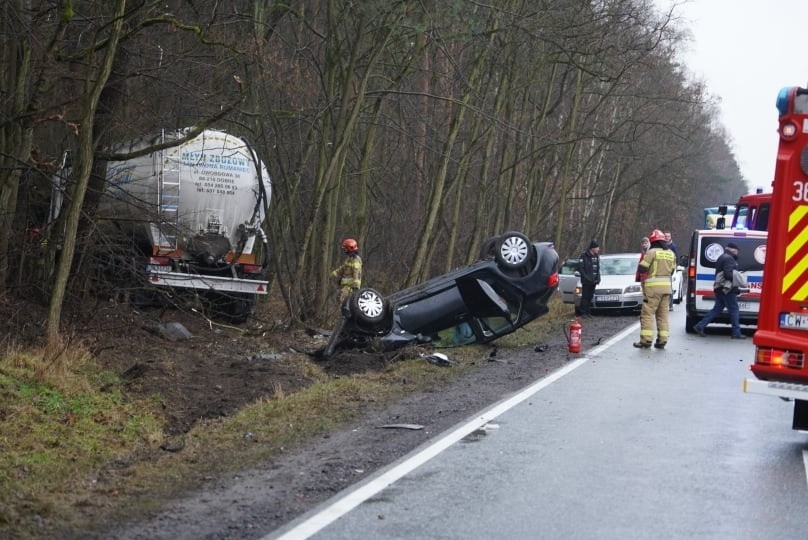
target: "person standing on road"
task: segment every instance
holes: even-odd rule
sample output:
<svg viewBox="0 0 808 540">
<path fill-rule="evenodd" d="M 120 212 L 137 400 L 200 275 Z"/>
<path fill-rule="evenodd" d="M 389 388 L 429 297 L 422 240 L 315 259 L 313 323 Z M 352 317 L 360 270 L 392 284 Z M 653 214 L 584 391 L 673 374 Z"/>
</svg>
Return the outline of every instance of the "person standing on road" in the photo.
<svg viewBox="0 0 808 540">
<path fill-rule="evenodd" d="M 669 335 L 668 314 L 668 303 L 671 293 L 671 276 L 675 268 L 675 257 L 665 240 L 665 234 L 656 228 L 648 236 L 651 246 L 644 256 L 639 264 L 638 273 L 646 275 L 643 284 L 643 304 L 641 310 L 641 321 L 640 340 L 632 345 L 638 348 L 651 348 L 654 331 L 654 323 L 656 323 L 657 340 L 652 344 L 655 348 L 664 349 L 667 343 Z"/>
<path fill-rule="evenodd" d="M 597 241 L 593 239 L 590 243 L 588 249 L 580 255 L 580 261 L 579 271 L 582 291 L 579 310 L 582 317 L 588 318 L 592 316 L 591 310 L 596 285 L 600 283 L 599 250 L 599 245 Z"/>
<path fill-rule="evenodd" d="M 331 272 L 332 277 L 339 278 L 340 295 L 339 300 L 341 305 L 345 301 L 352 292 L 360 288 L 362 279 L 362 261 L 358 251 L 358 244 L 356 240 L 352 238 L 345 238 L 342 243 L 342 248 L 347 257 L 340 266 Z"/>
<path fill-rule="evenodd" d="M 708 324 L 721 314 L 726 307 L 732 327 L 731 339 L 746 339 L 745 335 L 741 333 L 740 324 L 740 314 L 737 300 L 739 289 L 733 286 L 733 273 L 738 267 L 737 260 L 739 249 L 735 243 L 729 242 L 726 246 L 724 252 L 716 262 L 715 272 L 716 278 L 714 284 L 715 301 L 712 309 L 693 327 L 700 337 L 706 337 L 705 330 Z"/>
</svg>

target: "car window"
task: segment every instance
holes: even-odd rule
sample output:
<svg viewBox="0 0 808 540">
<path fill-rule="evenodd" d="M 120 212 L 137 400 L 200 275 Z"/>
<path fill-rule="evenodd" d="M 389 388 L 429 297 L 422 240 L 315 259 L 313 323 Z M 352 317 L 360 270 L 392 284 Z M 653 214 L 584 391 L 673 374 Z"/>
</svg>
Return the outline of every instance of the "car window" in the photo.
<svg viewBox="0 0 808 540">
<path fill-rule="evenodd" d="M 600 263 L 600 269 L 601 275 L 634 275 L 636 271 L 639 260 L 639 257 L 625 257 L 623 258 L 601 258 Z"/>
<path fill-rule="evenodd" d="M 575 273 L 578 269 L 580 263 L 580 259 L 566 259 L 560 269 L 560 273 L 563 275 L 571 275 Z"/>
<path fill-rule="evenodd" d="M 477 341 L 477 336 L 468 322 L 463 322 L 440 331 L 431 336 L 433 346 L 437 348 L 448 348 L 471 344 Z"/>
<path fill-rule="evenodd" d="M 743 272 L 752 271 L 762 271 L 765 258 L 765 253 L 766 239 L 757 237 L 720 237 L 704 236 L 701 241 L 699 260 L 700 264 L 707 268 L 715 268 L 716 262 L 720 255 L 724 253 L 724 248 L 727 243 L 731 241 L 735 243 L 739 246 L 740 251 L 737 258 L 738 264 L 738 269 Z"/>
</svg>

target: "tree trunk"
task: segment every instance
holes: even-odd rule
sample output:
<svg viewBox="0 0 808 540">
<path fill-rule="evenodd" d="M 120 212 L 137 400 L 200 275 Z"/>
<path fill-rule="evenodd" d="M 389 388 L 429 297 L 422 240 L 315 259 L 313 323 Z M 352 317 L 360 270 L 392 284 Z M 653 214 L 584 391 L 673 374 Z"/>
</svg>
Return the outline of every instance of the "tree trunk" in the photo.
<svg viewBox="0 0 808 540">
<path fill-rule="evenodd" d="M 62 307 L 76 245 L 76 238 L 84 197 L 93 165 L 95 148 L 94 133 L 94 119 L 100 95 L 111 72 L 123 25 L 123 15 L 126 5 L 126 0 L 117 0 L 103 58 L 98 66 L 93 66 L 92 55 L 88 64 L 88 74 L 85 90 L 83 112 L 79 129 L 78 154 L 74 162 L 77 166 L 71 175 L 75 183 L 72 199 L 68 201 L 67 211 L 62 214 L 64 226 L 60 228 L 64 234 L 49 306 L 46 334 L 49 345 L 57 345 L 60 340 L 60 327 Z"/>
</svg>

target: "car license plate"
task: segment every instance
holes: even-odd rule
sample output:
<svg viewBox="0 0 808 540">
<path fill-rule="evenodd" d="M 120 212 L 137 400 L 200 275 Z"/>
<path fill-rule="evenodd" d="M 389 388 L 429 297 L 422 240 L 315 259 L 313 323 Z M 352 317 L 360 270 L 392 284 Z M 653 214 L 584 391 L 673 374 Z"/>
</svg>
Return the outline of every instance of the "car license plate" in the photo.
<svg viewBox="0 0 808 540">
<path fill-rule="evenodd" d="M 786 328 L 804 330 L 808 330 L 808 314 L 798 313 L 780 313 L 780 328 Z"/>
<path fill-rule="evenodd" d="M 620 299 L 619 295 L 601 295 L 595 297 L 595 301 L 598 302 L 616 302 L 620 300 Z"/>
<path fill-rule="evenodd" d="M 146 267 L 146 272 L 149 273 L 167 272 L 171 272 L 172 267 L 168 265 L 157 265 L 148 264 Z"/>
</svg>

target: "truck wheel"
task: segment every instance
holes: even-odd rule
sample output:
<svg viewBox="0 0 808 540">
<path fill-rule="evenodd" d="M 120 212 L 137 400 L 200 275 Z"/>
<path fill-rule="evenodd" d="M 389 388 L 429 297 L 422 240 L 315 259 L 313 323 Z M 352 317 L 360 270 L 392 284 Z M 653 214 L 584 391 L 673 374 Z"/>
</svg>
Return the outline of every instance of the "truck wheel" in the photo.
<svg viewBox="0 0 808 540">
<path fill-rule="evenodd" d="M 381 294 L 375 290 L 370 288 L 362 288 L 352 294 L 349 298 L 349 309 L 352 316 L 363 323 L 376 324 L 383 320 L 387 311 L 384 300 Z"/>
<path fill-rule="evenodd" d="M 225 294 L 219 293 L 210 293 L 207 298 L 211 315 L 215 318 L 238 324 L 245 322 L 253 312 L 255 297 L 253 294 L 234 293 Z"/>
<path fill-rule="evenodd" d="M 508 232 L 497 239 L 495 253 L 495 257 L 499 266 L 506 270 L 511 270 L 518 269 L 524 266 L 531 256 L 532 246 L 528 237 L 521 233 L 515 232 Z"/>
<path fill-rule="evenodd" d="M 691 334 L 696 332 L 694 326 L 699 322 L 699 318 L 688 315 L 686 317 L 685 328 L 686 332 Z"/>
<path fill-rule="evenodd" d="M 808 430 L 808 401 L 802 400 L 795 400 L 794 405 L 794 409 L 792 425 L 792 429 L 797 430 Z"/>
</svg>

